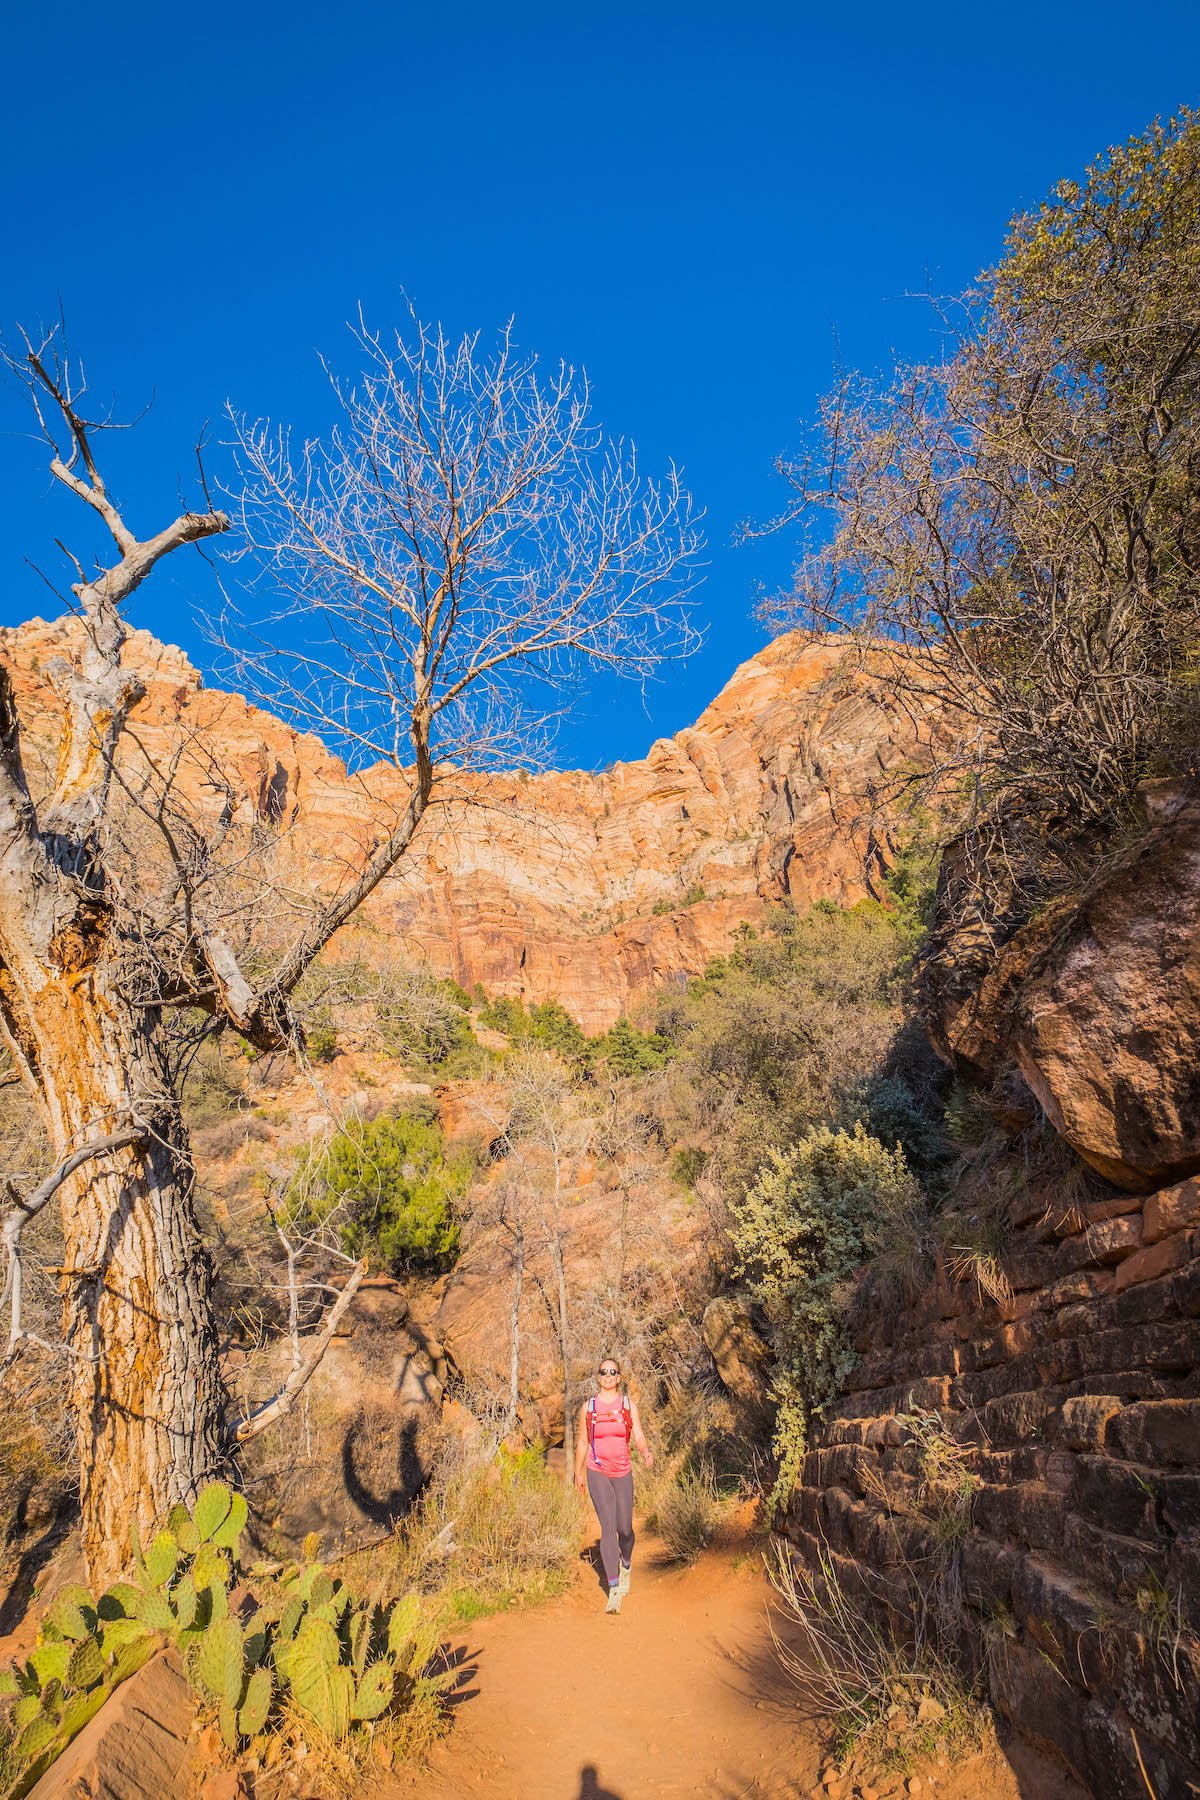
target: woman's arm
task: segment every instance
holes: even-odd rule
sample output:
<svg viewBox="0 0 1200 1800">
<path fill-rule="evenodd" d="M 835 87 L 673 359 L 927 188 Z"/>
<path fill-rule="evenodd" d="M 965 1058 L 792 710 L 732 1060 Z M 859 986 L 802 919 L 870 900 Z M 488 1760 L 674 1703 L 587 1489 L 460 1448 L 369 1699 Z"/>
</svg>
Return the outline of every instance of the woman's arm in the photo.
<svg viewBox="0 0 1200 1800">
<path fill-rule="evenodd" d="M 630 1399 L 630 1405 L 632 1424 L 632 1436 L 644 1464 L 648 1468 L 653 1466 L 654 1459 L 644 1434 L 637 1405 Z"/>
<path fill-rule="evenodd" d="M 588 1451 L 587 1418 L 587 1401 L 580 1408 L 576 1431 L 576 1447 L 574 1480 L 580 1490 L 586 1492 L 586 1463 Z"/>
</svg>

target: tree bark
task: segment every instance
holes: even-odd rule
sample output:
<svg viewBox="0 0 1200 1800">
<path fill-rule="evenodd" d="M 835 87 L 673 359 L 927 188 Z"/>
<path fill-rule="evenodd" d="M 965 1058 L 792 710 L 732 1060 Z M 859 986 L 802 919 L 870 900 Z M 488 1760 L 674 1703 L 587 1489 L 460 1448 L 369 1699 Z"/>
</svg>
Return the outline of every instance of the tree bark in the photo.
<svg viewBox="0 0 1200 1800">
<path fill-rule="evenodd" d="M 11 933 L 4 933 L 9 951 L 0 997 L 10 1041 L 19 1041 L 26 1069 L 35 1076 L 56 1155 L 63 1159 L 85 1142 L 134 1123 L 139 1141 L 88 1160 L 64 1181 L 60 1195 L 66 1254 L 60 1276 L 70 1401 L 78 1429 L 83 1547 L 94 1581 L 116 1573 L 128 1558 L 131 1524 L 146 1538 L 171 1504 L 192 1499 L 199 1487 L 225 1468 L 226 1399 L 211 1308 L 211 1265 L 195 1220 L 193 1168 L 170 1076 L 156 1047 L 158 1015 L 125 999 L 111 957 L 64 974 L 19 965 L 11 955 Z"/>
</svg>

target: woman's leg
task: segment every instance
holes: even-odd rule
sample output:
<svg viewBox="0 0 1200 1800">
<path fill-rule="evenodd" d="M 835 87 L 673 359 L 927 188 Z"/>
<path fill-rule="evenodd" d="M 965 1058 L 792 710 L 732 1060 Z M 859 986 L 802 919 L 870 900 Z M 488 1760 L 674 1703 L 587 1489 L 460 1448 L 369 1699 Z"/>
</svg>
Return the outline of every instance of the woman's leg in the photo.
<svg viewBox="0 0 1200 1800">
<path fill-rule="evenodd" d="M 616 1494 L 617 1483 L 611 1478 L 589 1468 L 587 1472 L 588 1490 L 601 1527 L 600 1551 L 605 1575 L 610 1588 L 616 1587 L 619 1578 L 618 1523 L 618 1502 Z"/>
<path fill-rule="evenodd" d="M 615 1506 L 615 1528 L 618 1539 L 620 1560 L 626 1567 L 630 1566 L 635 1540 L 633 1525 L 633 1504 L 634 1492 L 633 1475 L 631 1471 L 625 1475 L 611 1480 Z"/>
</svg>

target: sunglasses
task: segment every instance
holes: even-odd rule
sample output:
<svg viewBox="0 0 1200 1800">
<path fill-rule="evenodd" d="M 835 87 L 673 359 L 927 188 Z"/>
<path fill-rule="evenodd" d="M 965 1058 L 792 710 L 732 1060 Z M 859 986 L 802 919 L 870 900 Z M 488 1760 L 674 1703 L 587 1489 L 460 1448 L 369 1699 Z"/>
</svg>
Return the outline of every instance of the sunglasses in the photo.
<svg viewBox="0 0 1200 1800">
<path fill-rule="evenodd" d="M 619 1369 L 612 1367 L 601 1367 L 598 1372 L 600 1376 L 617 1376 L 619 1373 Z"/>
</svg>

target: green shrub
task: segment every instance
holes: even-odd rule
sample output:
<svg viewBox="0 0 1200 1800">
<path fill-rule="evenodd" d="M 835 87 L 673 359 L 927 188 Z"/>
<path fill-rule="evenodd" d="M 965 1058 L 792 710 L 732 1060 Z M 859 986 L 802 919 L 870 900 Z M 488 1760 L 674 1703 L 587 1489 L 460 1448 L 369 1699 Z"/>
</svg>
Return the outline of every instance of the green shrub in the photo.
<svg viewBox="0 0 1200 1800">
<path fill-rule="evenodd" d="M 858 1124 L 851 1133 L 817 1126 L 787 1152 L 775 1151 L 744 1199 L 733 1207 L 732 1236 L 740 1270 L 768 1317 L 779 1362 L 775 1385 L 778 1408 L 775 1447 L 779 1471 L 772 1499 L 776 1504 L 790 1493 L 808 1440 L 810 1425 L 839 1391 L 854 1361 L 844 1324 L 851 1280 L 865 1259 L 875 1235 L 894 1218 L 922 1207 L 921 1195 L 900 1150 L 889 1150 Z"/>
<path fill-rule="evenodd" d="M 593 1060 L 604 1062 L 611 1074 L 619 1076 L 630 1076 L 651 1073 L 665 1066 L 673 1054 L 673 1047 L 667 1038 L 657 1031 L 641 1031 L 622 1014 L 606 1034 L 590 1041 Z"/>
<path fill-rule="evenodd" d="M 316 1063 L 329 1063 L 338 1053 L 339 1041 L 338 1033 L 330 1018 L 318 1018 L 308 1026 L 306 1033 L 307 1050 L 312 1061 Z"/>
<path fill-rule="evenodd" d="M 848 909 L 821 902 L 799 915 L 786 906 L 774 910 L 758 932 L 745 930 L 730 953 L 710 963 L 703 976 L 660 1001 L 658 1031 L 674 1053 L 664 1085 L 664 1124 L 670 1135 L 708 1148 L 718 1186 L 734 1199 L 751 1185 L 772 1148 L 784 1149 L 814 1125 L 854 1119 L 850 1098 L 890 1063 L 902 1030 L 915 935 L 899 913 L 870 900 Z"/>
<path fill-rule="evenodd" d="M 476 1164 L 471 1150 L 446 1145 L 440 1122 L 427 1111 L 411 1111 L 347 1124 L 324 1145 L 304 1155 L 288 1192 L 288 1212 L 294 1217 L 305 1210 L 317 1223 L 335 1216 L 344 1247 L 354 1255 L 367 1255 L 373 1264 L 398 1272 L 411 1269 L 434 1270 L 447 1266 L 456 1255 L 461 1233 L 454 1211 L 467 1192 Z"/>
</svg>

